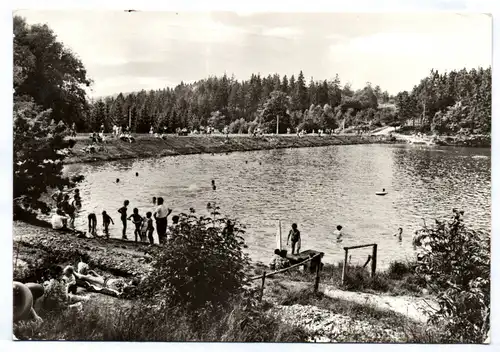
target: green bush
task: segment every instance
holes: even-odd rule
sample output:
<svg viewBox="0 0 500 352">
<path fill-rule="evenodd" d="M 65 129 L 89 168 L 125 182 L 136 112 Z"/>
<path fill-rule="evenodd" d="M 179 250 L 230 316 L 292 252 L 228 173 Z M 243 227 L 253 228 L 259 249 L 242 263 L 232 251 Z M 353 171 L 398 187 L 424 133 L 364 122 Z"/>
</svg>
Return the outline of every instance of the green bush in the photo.
<svg viewBox="0 0 500 352">
<path fill-rule="evenodd" d="M 416 269 L 417 273 L 425 277 L 427 284 L 433 291 L 438 292 L 437 298 L 440 308 L 431 318 L 433 322 L 446 324 L 449 341 L 455 342 L 478 343 L 483 342 L 490 328 L 489 316 L 490 312 L 490 237 L 489 233 L 473 230 L 466 227 L 461 219 L 452 222 L 437 221 L 433 227 L 425 227 L 418 231 L 414 239 L 414 244 L 417 248 L 419 258 Z"/>
<path fill-rule="evenodd" d="M 396 261 L 392 262 L 391 262 L 387 271 L 388 274 L 390 278 L 399 280 L 403 278 L 405 275 L 409 274 L 414 273 L 414 269 L 410 263 L 406 263 Z"/>
<path fill-rule="evenodd" d="M 248 254 L 243 253 L 244 240 L 241 235 L 245 232 L 237 225 L 226 226 L 228 219 L 214 219 L 194 216 L 194 212 L 180 215 L 179 225 L 174 231 L 168 244 L 159 247 L 151 252 L 154 259 L 152 263 L 153 270 L 144 283 L 144 292 L 150 296 L 158 298 L 167 306 L 181 306 L 193 311 L 201 308 L 223 306 L 234 297 L 242 293 L 245 285 L 246 269 L 249 264 Z M 217 216 L 216 208 L 212 215 Z"/>
</svg>

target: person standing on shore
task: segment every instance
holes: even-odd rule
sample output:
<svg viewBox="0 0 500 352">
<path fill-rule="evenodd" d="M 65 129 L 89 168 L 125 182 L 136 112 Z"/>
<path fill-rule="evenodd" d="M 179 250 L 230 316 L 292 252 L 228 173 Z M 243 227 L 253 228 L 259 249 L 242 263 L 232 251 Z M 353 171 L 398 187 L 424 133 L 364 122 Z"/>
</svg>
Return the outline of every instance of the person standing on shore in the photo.
<svg viewBox="0 0 500 352">
<path fill-rule="evenodd" d="M 141 216 L 139 214 L 138 208 L 134 208 L 133 210 L 133 214 L 131 214 L 128 218 L 129 221 L 132 217 L 132 222 L 134 223 L 135 227 L 134 233 L 135 237 L 135 242 L 139 242 L 138 241 L 141 235 L 141 225 L 143 220 Z"/>
<path fill-rule="evenodd" d="M 103 222 L 104 233 L 108 239 L 109 237 L 109 226 L 111 222 L 114 226 L 114 222 L 112 218 L 108 215 L 106 211 L 104 211 L 102 212 Z"/>
<path fill-rule="evenodd" d="M 127 200 L 124 201 L 124 206 L 119 209 L 118 211 L 121 215 L 121 220 L 123 225 L 122 238 L 126 240 L 127 238 L 126 234 L 127 224 L 127 206 L 129 205 L 129 201 Z"/>
<path fill-rule="evenodd" d="M 292 224 L 292 228 L 289 233 L 287 240 L 287 246 L 291 238 L 292 255 L 295 254 L 295 248 L 297 244 L 297 254 L 299 253 L 301 240 L 300 232 L 298 229 L 297 224 L 293 223 L 295 224 Z"/>
<path fill-rule="evenodd" d="M 157 202 L 158 206 L 154 214 L 154 219 L 155 217 L 159 243 L 161 244 L 165 243 L 166 232 L 167 226 L 167 217 L 171 214 L 172 210 L 166 207 L 164 203 L 164 199 L 162 197 L 158 197 Z"/>
</svg>

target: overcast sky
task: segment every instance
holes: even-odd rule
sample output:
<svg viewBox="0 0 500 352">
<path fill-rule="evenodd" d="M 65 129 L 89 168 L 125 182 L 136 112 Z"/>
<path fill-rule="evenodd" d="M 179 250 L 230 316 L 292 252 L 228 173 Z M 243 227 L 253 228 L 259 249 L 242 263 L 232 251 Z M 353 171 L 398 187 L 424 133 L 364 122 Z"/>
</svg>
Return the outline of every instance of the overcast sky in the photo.
<svg viewBox="0 0 500 352">
<path fill-rule="evenodd" d="M 366 82 L 378 85 L 394 94 L 402 90 L 409 90 L 433 68 L 441 70 L 491 66 L 492 46 L 492 21 L 488 15 L 442 13 L 428 14 L 331 14 L 269 13 L 239 14 L 227 12 L 198 13 L 180 12 L 146 12 L 18 11 L 30 24 L 47 23 L 62 42 L 80 57 L 94 82 L 92 96 L 100 96 L 149 89 L 156 89 L 201 79 L 211 75 L 234 74 L 237 79 L 248 79 L 252 73 L 290 75 L 303 70 L 306 79 L 331 79 L 338 73 L 342 83 L 350 82 L 355 89 L 363 87 Z"/>
</svg>

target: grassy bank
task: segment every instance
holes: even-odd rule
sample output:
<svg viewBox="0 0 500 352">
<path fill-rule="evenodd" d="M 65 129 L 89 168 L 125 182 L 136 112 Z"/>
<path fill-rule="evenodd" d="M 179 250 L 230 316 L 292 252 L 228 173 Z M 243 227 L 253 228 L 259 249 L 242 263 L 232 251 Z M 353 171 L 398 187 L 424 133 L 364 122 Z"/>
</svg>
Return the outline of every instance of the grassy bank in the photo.
<svg viewBox="0 0 500 352">
<path fill-rule="evenodd" d="M 156 157 L 208 153 L 226 153 L 240 151 L 249 151 L 288 148 L 296 148 L 317 147 L 335 145 L 390 143 L 386 136 L 358 136 L 354 135 L 310 136 L 298 137 L 294 135 L 289 135 L 253 137 L 245 135 L 232 135 L 227 138 L 223 136 L 205 136 L 201 135 L 193 136 L 183 136 L 169 135 L 165 140 L 147 135 L 135 135 L 136 143 L 130 143 L 109 137 L 106 143 L 100 144 L 101 150 L 89 153 L 82 150 L 91 144 L 89 137 L 84 135 L 76 137 L 76 143 L 70 156 L 66 159 L 65 163 L 71 163 L 118 160 L 123 159 Z"/>
<path fill-rule="evenodd" d="M 83 310 L 67 310 L 62 312 L 38 311 L 44 320 L 43 325 L 32 322 L 16 324 L 13 331 L 19 339 L 47 340 L 158 341 L 248 341 L 303 342 L 326 338 L 332 341 L 355 342 L 437 342 L 437 337 L 428 335 L 424 326 L 396 313 L 375 308 L 370 304 L 362 304 L 341 299 L 335 299 L 299 288 L 306 284 L 310 286 L 313 281 L 311 275 L 298 270 L 280 275 L 280 277 L 268 282 L 263 302 L 250 309 L 241 301 L 236 301 L 221 311 L 198 311 L 194 319 L 181 310 L 159 308 L 139 298 L 119 299 L 90 292 L 91 301 L 83 304 Z M 149 246 L 119 240 L 83 239 L 46 228 L 15 221 L 14 226 L 14 261 L 18 264 L 14 271 L 14 279 L 23 282 L 43 281 L 44 271 L 52 265 L 74 265 L 81 260 L 87 262 L 101 274 L 119 277 L 143 276 L 150 270 Z M 397 288 L 398 280 L 407 277 L 409 268 L 400 266 L 380 274 L 387 283 L 389 289 L 381 291 L 395 294 L 407 292 Z M 339 285 L 341 269 L 337 266 L 326 266 L 322 272 L 321 287 Z M 356 281 L 352 281 L 348 289 L 381 293 L 369 278 L 360 275 Z M 318 329 L 310 330 L 307 321 L 311 317 L 323 317 Z M 332 331 L 342 330 L 342 336 L 332 335 Z M 361 268 L 350 268 L 351 274 L 355 273 Z M 259 273 L 259 266 L 253 272 Z"/>
</svg>

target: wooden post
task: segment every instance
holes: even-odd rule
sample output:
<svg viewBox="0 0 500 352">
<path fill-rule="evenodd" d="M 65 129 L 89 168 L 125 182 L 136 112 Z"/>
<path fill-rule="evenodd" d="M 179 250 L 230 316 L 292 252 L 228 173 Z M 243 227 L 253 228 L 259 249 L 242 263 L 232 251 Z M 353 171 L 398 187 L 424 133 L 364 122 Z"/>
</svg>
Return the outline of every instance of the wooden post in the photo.
<svg viewBox="0 0 500 352">
<path fill-rule="evenodd" d="M 277 120 L 276 135 L 280 134 L 279 133 L 279 115 L 277 115 Z"/>
<path fill-rule="evenodd" d="M 374 244 L 373 247 L 372 260 L 372 264 L 371 277 L 373 277 L 375 276 L 377 261 L 377 244 Z"/>
<path fill-rule="evenodd" d="M 348 257 L 348 249 L 346 248 L 344 248 L 345 252 L 344 264 L 342 274 L 342 285 L 344 284 L 347 271 L 347 269 L 348 261 L 347 263 Z"/>
<path fill-rule="evenodd" d="M 282 237 L 281 226 L 281 222 L 282 221 L 278 220 L 277 238 L 277 250 L 278 248 L 281 252 L 282 246 Z"/>
<path fill-rule="evenodd" d="M 261 293 L 260 291 L 260 294 L 259 301 L 262 301 L 264 290 L 266 274 L 265 270 L 262 277 Z"/>
<path fill-rule="evenodd" d="M 314 293 L 316 293 L 318 292 L 320 277 L 321 258 L 322 257 L 319 257 L 319 259 L 317 263 L 316 264 L 316 275 L 314 287 Z"/>
</svg>

